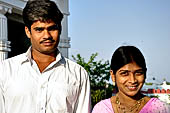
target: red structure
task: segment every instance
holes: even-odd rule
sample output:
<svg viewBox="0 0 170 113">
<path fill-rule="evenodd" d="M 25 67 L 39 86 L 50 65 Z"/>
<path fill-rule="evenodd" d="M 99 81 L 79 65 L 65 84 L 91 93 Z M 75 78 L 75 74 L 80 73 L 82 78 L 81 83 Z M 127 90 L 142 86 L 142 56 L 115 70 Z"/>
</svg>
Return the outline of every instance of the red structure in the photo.
<svg viewBox="0 0 170 113">
<path fill-rule="evenodd" d="M 164 90 L 166 89 L 149 89 L 146 91 L 141 91 L 142 93 L 147 94 L 159 93 L 163 94 L 162 93 L 166 94 L 170 94 L 170 89 Z"/>
</svg>

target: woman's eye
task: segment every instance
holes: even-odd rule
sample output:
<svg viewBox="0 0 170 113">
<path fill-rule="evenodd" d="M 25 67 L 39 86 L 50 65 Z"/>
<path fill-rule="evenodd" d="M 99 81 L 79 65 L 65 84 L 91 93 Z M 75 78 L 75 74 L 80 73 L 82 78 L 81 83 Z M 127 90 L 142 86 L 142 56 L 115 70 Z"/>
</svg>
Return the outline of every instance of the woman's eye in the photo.
<svg viewBox="0 0 170 113">
<path fill-rule="evenodd" d="M 121 72 L 120 75 L 123 76 L 128 76 L 129 75 L 128 71 L 123 71 L 125 72 Z"/>
<path fill-rule="evenodd" d="M 143 75 L 145 73 L 142 71 L 138 71 L 140 72 L 135 72 L 135 75 Z"/>
</svg>

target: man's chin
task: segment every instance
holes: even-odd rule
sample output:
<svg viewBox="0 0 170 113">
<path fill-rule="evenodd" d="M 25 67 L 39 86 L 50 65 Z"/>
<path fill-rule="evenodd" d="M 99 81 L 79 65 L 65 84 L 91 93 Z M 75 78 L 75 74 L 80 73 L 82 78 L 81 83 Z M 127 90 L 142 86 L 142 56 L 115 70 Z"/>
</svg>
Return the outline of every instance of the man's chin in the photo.
<svg viewBox="0 0 170 113">
<path fill-rule="evenodd" d="M 45 54 L 49 55 L 55 53 L 57 49 L 46 49 L 40 52 L 43 54 Z"/>
</svg>

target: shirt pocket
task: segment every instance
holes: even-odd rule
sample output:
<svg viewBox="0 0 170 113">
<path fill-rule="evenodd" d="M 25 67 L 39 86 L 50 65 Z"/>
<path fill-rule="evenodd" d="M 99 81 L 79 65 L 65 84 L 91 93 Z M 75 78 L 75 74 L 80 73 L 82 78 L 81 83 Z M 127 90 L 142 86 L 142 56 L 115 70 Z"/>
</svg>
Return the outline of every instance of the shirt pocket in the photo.
<svg viewBox="0 0 170 113">
<path fill-rule="evenodd" d="M 50 108 L 55 109 L 54 111 L 63 111 L 63 113 L 68 113 L 66 112 L 72 113 L 72 112 L 74 109 L 75 104 L 77 100 L 79 88 L 79 85 L 77 84 L 70 84 L 59 82 L 54 82 L 49 85 L 50 88 L 51 86 L 51 89 L 49 93 L 50 97 L 47 98 L 49 98 L 49 102 Z"/>
</svg>

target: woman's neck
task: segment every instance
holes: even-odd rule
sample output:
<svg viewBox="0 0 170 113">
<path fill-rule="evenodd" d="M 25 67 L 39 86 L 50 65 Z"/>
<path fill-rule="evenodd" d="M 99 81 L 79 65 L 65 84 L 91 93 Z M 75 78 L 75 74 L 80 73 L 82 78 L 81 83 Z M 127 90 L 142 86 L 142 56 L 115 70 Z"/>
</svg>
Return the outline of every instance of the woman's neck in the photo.
<svg viewBox="0 0 170 113">
<path fill-rule="evenodd" d="M 126 95 L 120 92 L 119 92 L 115 95 L 118 97 L 120 102 L 124 105 L 128 106 L 132 106 L 139 100 L 144 97 L 141 93 L 139 93 L 136 95 L 132 97 Z"/>
</svg>

